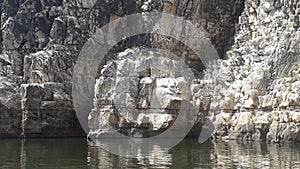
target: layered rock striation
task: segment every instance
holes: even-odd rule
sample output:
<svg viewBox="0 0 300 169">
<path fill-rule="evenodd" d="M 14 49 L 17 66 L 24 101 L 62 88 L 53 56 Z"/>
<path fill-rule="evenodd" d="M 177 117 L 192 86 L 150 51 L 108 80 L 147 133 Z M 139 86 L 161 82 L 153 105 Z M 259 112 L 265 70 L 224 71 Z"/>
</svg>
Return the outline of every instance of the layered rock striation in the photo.
<svg viewBox="0 0 300 169">
<path fill-rule="evenodd" d="M 193 74 L 180 60 L 174 60 L 164 56 L 160 53 L 153 53 L 145 51 L 136 52 L 127 50 L 125 54 L 119 55 L 117 59 L 107 64 L 101 71 L 101 75 L 96 81 L 95 89 L 94 108 L 89 116 L 90 138 L 94 134 L 109 133 L 115 130 L 127 136 L 140 137 L 148 137 L 156 135 L 168 129 L 174 122 L 178 118 L 184 118 L 184 115 L 178 117 L 184 100 L 190 101 L 193 94 L 190 89 L 192 84 Z"/>
<path fill-rule="evenodd" d="M 300 1 L 268 0 L 255 1 L 249 0 L 245 2 L 245 9 L 239 19 L 238 28 L 234 44 L 227 53 L 228 59 L 220 62 L 221 72 L 218 78 L 224 82 L 223 86 L 226 90 L 223 92 L 224 98 L 220 105 L 221 112 L 212 115 L 216 129 L 215 136 L 219 138 L 230 139 L 253 140 L 267 140 L 272 142 L 291 141 L 299 141 L 300 137 L 300 121 L 299 78 L 300 44 L 299 40 L 300 34 L 299 23 Z"/>
<path fill-rule="evenodd" d="M 72 104 L 71 87 L 72 70 L 82 46 L 98 29 L 111 21 L 126 15 L 139 12 L 158 11 L 183 16 L 197 25 L 205 28 L 208 32 L 219 53 L 223 56 L 229 46 L 235 31 L 235 23 L 243 8 L 243 0 L 230 0 L 230 2 L 200 0 L 202 1 L 150 1 L 138 0 L 122 1 L 112 0 L 108 1 L 96 0 L 92 1 L 80 0 L 73 1 L 67 0 L 0 0 L 1 21 L 0 42 L 0 77 L 1 81 L 0 118 L 0 130 L 1 136 L 19 136 L 46 137 L 83 135 L 79 128 L 79 124 Z M 156 41 L 151 41 L 146 35 L 132 38 L 121 43 L 111 53 L 116 53 L 130 47 L 140 44 L 149 47 L 163 47 L 181 56 L 187 57 L 191 54 L 181 51 L 187 49 L 179 43 L 170 42 L 165 45 Z M 158 35 L 153 35 L 161 39 Z"/>
<path fill-rule="evenodd" d="M 112 49 L 107 56 L 115 56 L 102 65 L 115 71 L 122 69 L 116 66 L 122 63 L 142 65 L 140 60 L 132 59 L 133 55 L 129 54 L 128 58 L 118 59 L 118 54 L 128 48 L 143 47 L 161 48 L 169 51 L 186 60 L 187 65 L 193 69 L 194 75 L 205 80 L 198 80 L 195 88 L 189 87 L 183 87 L 185 92 L 197 93 L 197 99 L 203 101 L 202 110 L 205 115 L 209 115 L 215 126 L 214 137 L 223 139 L 264 140 L 275 142 L 300 140 L 300 105 L 299 90 L 300 86 L 299 65 L 300 35 L 299 26 L 300 4 L 298 0 L 230 0 L 226 1 L 210 0 L 180 0 L 150 1 L 138 0 L 122 1 L 112 0 L 108 1 L 96 0 L 91 1 L 83 0 L 0 0 L 1 23 L 0 40 L 0 136 L 16 137 L 21 135 L 31 137 L 79 136 L 85 135 L 78 122 L 72 100 L 72 77 L 74 65 L 83 46 L 101 27 L 110 22 L 123 16 L 140 12 L 159 11 L 184 17 L 205 30 L 222 59 L 214 67 L 218 69 L 202 71 L 206 68 L 201 65 L 192 50 L 180 42 L 158 35 L 140 35 L 124 40 Z M 156 134 L 153 129 L 161 129 L 165 126 L 169 126 L 175 117 L 171 112 L 178 101 L 178 94 L 173 88 L 173 83 L 182 83 L 178 77 L 169 77 L 169 79 L 158 79 L 151 74 L 127 81 L 105 75 L 106 71 L 101 67 L 99 76 L 95 77 L 95 102 L 92 109 L 89 113 L 91 134 L 101 132 L 106 125 L 112 126 L 127 135 L 149 135 Z M 144 113 L 151 107 L 150 94 L 147 89 L 152 91 L 159 90 L 168 90 L 173 91 L 172 96 L 161 108 L 160 114 L 162 121 L 153 120 L 154 116 Z M 124 97 L 118 94 L 118 90 L 123 90 L 122 86 L 129 82 L 137 85 L 130 90 L 128 98 L 137 109 L 130 113 L 119 111 L 112 100 Z M 128 72 L 140 71 L 131 68 Z M 102 114 L 104 119 L 97 121 Z M 137 58 L 146 56 L 141 54 Z"/>
</svg>

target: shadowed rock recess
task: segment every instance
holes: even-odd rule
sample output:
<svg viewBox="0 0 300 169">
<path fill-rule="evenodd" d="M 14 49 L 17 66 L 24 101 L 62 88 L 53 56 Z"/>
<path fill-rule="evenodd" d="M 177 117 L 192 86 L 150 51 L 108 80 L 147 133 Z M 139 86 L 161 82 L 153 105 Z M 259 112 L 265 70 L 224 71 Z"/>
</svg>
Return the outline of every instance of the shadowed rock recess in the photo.
<svg viewBox="0 0 300 169">
<path fill-rule="evenodd" d="M 72 102 L 72 73 L 74 65 L 81 49 L 87 40 L 100 28 L 111 21 L 126 15 L 141 12 L 158 11 L 181 16 L 207 31 L 208 36 L 222 58 L 215 67 L 220 69 L 212 71 L 205 71 L 199 60 L 191 50 L 183 44 L 159 35 L 139 35 L 122 41 L 108 53 L 106 62 L 99 66 L 99 73 L 95 78 L 94 105 L 86 119 L 89 120 L 90 134 L 100 134 L 107 124 L 124 134 L 138 137 L 156 135 L 155 129 L 166 128 L 173 122 L 180 103 L 180 98 L 185 97 L 183 93 L 190 93 L 191 97 L 196 93 L 201 102 L 199 111 L 202 115 L 210 117 L 215 126 L 214 137 L 223 139 L 266 140 L 274 142 L 289 141 L 300 141 L 300 55 L 300 35 L 299 24 L 300 4 L 299 0 L 165 0 L 161 1 L 155 0 L 94 0 L 95 4 L 89 9 L 91 1 L 85 0 L 0 0 L 1 23 L 0 44 L 0 137 L 65 137 L 85 135 L 77 119 Z M 153 58 L 148 54 L 136 55 L 136 50 L 144 47 L 165 49 L 184 59 L 196 77 L 202 78 L 192 90 L 185 80 L 176 76 L 156 77 L 155 72 L 145 73 L 127 64 L 142 65 L 143 61 Z M 125 83 L 136 85 L 128 90 L 131 101 L 127 103 L 133 108 L 125 114 L 115 111 L 123 108 L 115 106 L 112 98 L 123 100 L 123 95 L 118 95 L 118 90 L 124 90 Z M 159 120 L 155 119 L 155 115 L 147 112 L 151 107 L 151 94 L 154 90 L 167 94 L 160 97 L 170 98 L 160 103 L 161 107 Z M 127 72 L 136 72 L 139 78 L 122 79 L 114 74 L 124 66 Z M 192 132 L 199 133 L 203 125 L 204 117 L 200 117 L 199 121 Z M 121 59 L 117 57 L 125 52 L 127 57 Z M 130 123 L 130 119 L 137 119 L 135 123 Z M 156 62 L 167 62 L 165 58 Z M 172 67 L 176 68 L 176 62 L 172 62 Z"/>
</svg>

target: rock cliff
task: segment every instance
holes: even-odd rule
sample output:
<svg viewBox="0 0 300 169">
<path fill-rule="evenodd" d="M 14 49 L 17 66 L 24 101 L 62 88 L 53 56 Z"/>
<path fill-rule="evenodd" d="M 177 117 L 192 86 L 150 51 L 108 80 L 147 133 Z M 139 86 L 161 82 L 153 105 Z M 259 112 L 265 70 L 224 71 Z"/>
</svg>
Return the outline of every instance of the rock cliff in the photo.
<svg viewBox="0 0 300 169">
<path fill-rule="evenodd" d="M 299 78 L 300 44 L 299 40 L 300 34 L 299 23 L 300 1 L 271 0 L 249 0 L 245 2 L 245 8 L 239 19 L 238 28 L 233 45 L 226 55 L 228 59 L 221 62 L 221 72 L 218 79 L 224 82 L 223 87 L 227 89 L 224 93 L 225 99 L 221 101 L 220 108 L 222 111 L 212 115 L 216 129 L 215 136 L 219 138 L 230 139 L 253 140 L 266 140 L 274 142 L 289 141 L 299 141 L 300 137 L 299 86 Z"/>
<path fill-rule="evenodd" d="M 211 110 L 206 109 L 205 114 L 210 116 L 216 128 L 214 134 L 216 138 L 230 139 L 282 141 L 300 141 L 300 135 L 300 105 L 299 90 L 300 86 L 299 51 L 300 38 L 299 25 L 300 3 L 296 0 L 229 0 L 225 1 L 213 0 L 167 0 L 161 1 L 151 0 L 147 1 L 141 0 L 92 0 L 0 0 L 1 21 L 0 42 L 0 136 L 54 137 L 63 136 L 80 136 L 85 135 L 78 122 L 72 101 L 72 85 L 71 81 L 74 65 L 81 49 L 88 39 L 93 36 L 98 29 L 111 21 L 126 15 L 139 12 L 156 11 L 182 16 L 198 26 L 204 28 L 222 59 L 217 66 L 219 70 L 213 72 L 203 71 L 204 67 L 195 63 L 192 58 L 194 53 L 183 45 L 173 40 L 167 41 L 159 35 L 149 35 L 137 36 L 123 41 L 111 51 L 110 55 L 114 56 L 128 48 L 143 47 L 159 47 L 170 51 L 181 57 L 185 57 L 191 60 L 189 66 L 196 69 L 199 77 L 204 77 L 202 91 L 211 91 L 202 94 L 211 96 Z M 119 81 L 116 79 L 110 79 L 100 73 L 95 82 L 95 98 L 99 100 L 94 105 L 89 115 L 94 119 L 102 113 L 108 115 L 115 112 L 110 100 L 101 100 L 102 95 L 117 94 L 111 86 L 106 88 L 101 86 L 110 80 Z M 153 79 L 148 75 L 142 79 L 136 79 L 131 83 L 137 83 L 137 87 L 131 91 L 139 97 L 133 97 L 135 105 L 144 111 L 149 104 L 148 93 L 141 92 L 141 88 L 153 88 Z M 91 132 L 108 123 L 117 128 L 130 128 L 122 118 L 121 114 L 114 114 L 117 120 L 107 116 L 111 121 L 89 121 Z M 140 118 L 140 126 L 145 121 L 151 121 L 156 127 L 168 124 L 173 120 L 166 120 L 157 124 L 150 116 L 146 115 Z M 164 83 L 177 81 L 173 79 L 162 79 L 161 87 L 168 89 L 173 87 Z M 118 64 L 123 61 L 115 60 L 104 64 Z M 164 109 L 169 111 L 168 104 L 172 104 L 174 99 L 170 99 Z M 166 113 L 166 119 L 172 119 L 172 113 Z M 121 127 L 118 121 L 123 121 Z M 103 108 L 102 101 L 106 101 Z M 159 42 L 152 39 L 161 39 Z M 141 61 L 135 60 L 136 64 Z"/>
<path fill-rule="evenodd" d="M 216 1 L 192 1 L 188 0 L 180 1 L 147 1 L 141 0 L 119 1 L 115 0 L 105 1 L 100 0 L 96 1 L 75 0 L 77 1 L 61 0 L 0 0 L 1 14 L 0 48 L 1 52 L 0 59 L 1 88 L 0 127 L 1 136 L 15 136 L 24 135 L 28 137 L 51 136 L 71 136 L 82 135 L 72 104 L 71 87 L 72 68 L 83 45 L 99 28 L 113 20 L 128 14 L 150 11 L 159 11 L 182 16 L 205 28 L 208 32 L 219 53 L 223 56 L 229 45 L 228 41 L 232 42 L 235 29 L 235 24 L 243 8 L 243 0 L 230 0 L 230 2 Z M 141 44 L 149 47 L 162 45 L 149 41 L 145 38 L 136 37 L 120 44 L 115 52 L 121 51 L 127 48 Z M 179 49 L 184 47 L 171 43 L 163 46 L 171 50 L 178 50 L 177 54 L 184 54 Z"/>
</svg>

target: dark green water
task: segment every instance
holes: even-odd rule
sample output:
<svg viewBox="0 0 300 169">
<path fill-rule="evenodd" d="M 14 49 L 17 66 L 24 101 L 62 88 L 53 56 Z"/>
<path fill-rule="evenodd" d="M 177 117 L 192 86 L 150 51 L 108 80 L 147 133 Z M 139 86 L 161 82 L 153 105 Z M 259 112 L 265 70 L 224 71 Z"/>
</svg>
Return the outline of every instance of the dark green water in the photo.
<svg viewBox="0 0 300 169">
<path fill-rule="evenodd" d="M 248 143 L 238 143 L 234 141 L 213 143 L 198 144 L 196 140 L 185 140 L 169 151 L 162 151 L 159 146 L 154 146 L 151 154 L 147 156 L 137 154 L 135 159 L 119 157 L 104 150 L 99 148 L 86 146 L 86 139 L 30 139 L 23 141 L 12 139 L 0 139 L 0 168 L 23 169 L 53 169 L 57 168 L 70 169 L 81 169 L 90 168 L 94 169 L 103 168 L 174 168 L 178 169 L 201 168 L 273 168 L 277 169 L 282 168 L 300 168 L 300 144 L 278 144 Z"/>
</svg>

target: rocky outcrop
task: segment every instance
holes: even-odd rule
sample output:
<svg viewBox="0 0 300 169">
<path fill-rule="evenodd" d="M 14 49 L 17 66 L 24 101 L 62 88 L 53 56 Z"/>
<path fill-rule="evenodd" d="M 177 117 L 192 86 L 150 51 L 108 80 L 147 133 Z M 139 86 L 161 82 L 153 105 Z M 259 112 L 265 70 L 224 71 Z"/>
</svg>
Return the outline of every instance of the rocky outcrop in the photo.
<svg viewBox="0 0 300 169">
<path fill-rule="evenodd" d="M 183 107 L 183 102 L 193 102 L 190 106 L 199 107 L 199 117 L 198 122 L 203 121 L 203 117 L 207 116 L 209 105 L 199 105 L 204 102 L 197 99 L 200 95 L 191 89 L 198 87 L 197 84 L 192 82 L 196 80 L 192 72 L 181 60 L 166 56 L 161 53 L 148 51 L 139 50 L 135 51 L 131 50 L 127 50 L 119 54 L 117 58 L 107 63 L 101 71 L 101 75 L 96 81 L 95 89 L 94 108 L 89 115 L 89 129 L 90 127 L 89 137 L 93 138 L 103 134 L 113 133 L 116 131 L 125 135 L 135 137 L 149 137 L 157 135 L 170 128 L 177 119 L 182 127 L 189 126 L 184 124 L 187 121 L 191 121 L 194 113 L 189 111 L 196 110 L 191 108 L 187 109 Z M 195 131 L 199 136 L 200 131 Z"/>
<path fill-rule="evenodd" d="M 21 120 L 22 114 L 19 97 L 19 88 L 18 84 L 8 78 L 0 77 L 0 89 L 1 93 L 0 102 L 0 125 L 0 135 L 6 137 L 15 136 L 17 132 L 18 133 L 21 133 Z"/>
<path fill-rule="evenodd" d="M 84 135 L 84 134 L 78 122 L 75 111 L 74 111 L 71 98 L 66 92 L 65 89 L 66 87 L 61 83 L 48 82 L 41 84 L 25 84 L 21 85 L 21 98 L 22 112 L 22 136 L 25 137 L 71 137 Z"/>
<path fill-rule="evenodd" d="M 198 1 L 183 1 L 179 0 L 171 1 L 147 1 L 141 0 L 119 1 L 115 0 L 107 1 L 97 0 L 89 1 L 51 0 L 47 1 L 41 0 L 0 0 L 1 21 L 0 42 L 0 73 L 2 84 L 3 95 L 1 95 L 0 121 L 0 130 L 1 136 L 18 136 L 22 133 L 28 136 L 72 136 L 79 132 L 78 125 L 75 119 L 75 113 L 72 107 L 71 85 L 70 81 L 74 64 L 83 45 L 98 29 L 109 22 L 122 16 L 139 12 L 154 11 L 159 11 L 182 16 L 205 28 L 208 32 L 219 53 L 223 56 L 229 46 L 227 42 L 232 40 L 235 30 L 235 23 L 243 8 L 243 0 L 217 1 L 208 1 L 204 0 Z M 188 56 L 191 51 L 183 52 L 187 48 L 179 43 L 172 41 L 166 45 L 151 40 L 146 35 L 143 37 L 139 36 L 120 43 L 119 47 L 111 51 L 117 53 L 138 44 L 142 44 L 147 47 L 157 47 L 166 48 L 180 56 Z M 6 117 L 12 117 L 9 121 Z"/>
<path fill-rule="evenodd" d="M 299 85 L 299 74 L 300 48 L 299 37 L 300 36 L 299 23 L 300 1 L 268 0 L 255 1 L 249 0 L 245 4 L 245 9 L 239 19 L 239 30 L 235 36 L 235 43 L 227 53 L 228 59 L 221 62 L 221 71 L 219 77 L 224 82 L 222 87 L 226 90 L 222 93 L 225 98 L 221 103 L 220 107 L 222 111 L 212 115 L 216 129 L 215 134 L 216 138 L 251 140 L 267 140 L 272 142 L 291 141 L 300 141 L 300 127 L 299 118 L 300 114 Z"/>
<path fill-rule="evenodd" d="M 219 54 L 221 58 L 225 58 L 225 53 L 230 47 L 233 43 L 233 39 L 236 29 L 235 25 L 239 16 L 243 10 L 244 6 L 244 0 L 228 0 L 226 1 L 212 0 L 164 0 L 162 7 L 162 12 L 174 15 L 181 16 L 193 22 L 192 23 L 201 27 L 208 32 L 208 35 L 215 47 Z M 181 52 L 185 53 L 186 49 L 181 49 L 182 47 L 175 44 L 171 44 L 174 51 L 182 50 Z M 169 43 L 167 41 L 163 41 L 163 46 Z M 188 51 L 187 55 L 192 55 L 192 51 Z M 154 0 L 148 2 L 158 2 Z M 182 56 L 182 54 L 178 54 L 178 56 Z"/>
<path fill-rule="evenodd" d="M 111 50 L 109 56 L 116 56 L 127 48 L 146 47 L 162 48 L 171 52 L 182 58 L 186 58 L 188 67 L 194 68 L 193 72 L 196 77 L 205 79 L 195 81 L 187 90 L 192 92 L 189 100 L 201 100 L 201 111 L 209 114 L 214 123 L 216 129 L 214 134 L 216 138 L 251 140 L 266 140 L 274 142 L 287 141 L 299 141 L 300 137 L 299 114 L 300 109 L 299 86 L 299 35 L 299 2 L 295 0 L 231 0 L 227 1 L 209 0 L 196 1 L 192 0 L 152 1 L 137 0 L 123 1 L 112 0 L 108 1 L 96 0 L 91 1 L 81 0 L 48 0 L 0 0 L 1 23 L 0 40 L 0 88 L 1 92 L 0 101 L 0 136 L 18 136 L 22 134 L 29 137 L 46 137 L 83 135 L 78 123 L 73 107 L 71 91 L 71 80 L 73 68 L 81 48 L 85 43 L 98 29 L 111 21 L 126 15 L 139 12 L 158 11 L 185 17 L 208 32 L 208 36 L 216 48 L 222 60 L 215 66 L 218 70 L 207 70 L 203 73 L 205 67 L 200 65 L 192 50 L 174 39 L 168 39 L 160 35 L 146 35 L 133 37 L 123 41 L 116 47 Z M 154 129 L 161 131 L 172 123 L 176 110 L 176 104 L 181 100 L 172 83 L 186 85 L 176 77 L 161 79 L 153 78 L 153 73 L 137 78 L 128 79 L 123 81 L 110 74 L 109 67 L 114 71 L 121 70 L 116 66 L 122 63 L 141 65 L 141 61 L 127 58 L 119 59 L 113 57 L 104 64 L 107 69 L 101 68 L 95 87 L 95 101 L 90 114 L 90 123 L 91 133 L 99 132 L 108 125 L 113 127 L 128 135 L 155 135 Z M 151 107 L 151 92 L 157 90 L 163 92 L 171 90 L 172 95 L 162 103 L 159 115 L 164 120 L 160 121 L 153 120 L 154 116 L 145 114 Z M 114 99 L 120 100 L 125 96 L 117 94 L 119 90 L 123 90 L 122 86 L 129 82 L 135 85 L 130 91 L 131 106 L 136 107 L 131 114 L 117 108 Z M 124 69 L 128 72 L 142 72 L 134 69 Z M 102 114 L 104 119 L 99 121 L 95 118 Z M 136 129 L 136 133 L 129 131 L 130 127 Z M 198 126 L 202 126 L 204 121 L 200 120 Z"/>
</svg>

